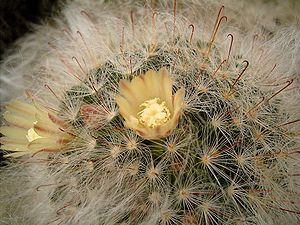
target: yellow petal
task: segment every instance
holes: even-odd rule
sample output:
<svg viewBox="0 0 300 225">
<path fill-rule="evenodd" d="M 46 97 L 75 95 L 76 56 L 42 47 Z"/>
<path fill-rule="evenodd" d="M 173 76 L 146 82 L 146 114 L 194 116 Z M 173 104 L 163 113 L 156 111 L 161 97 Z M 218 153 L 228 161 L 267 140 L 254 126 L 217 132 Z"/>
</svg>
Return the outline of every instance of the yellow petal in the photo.
<svg viewBox="0 0 300 225">
<path fill-rule="evenodd" d="M 127 99 L 128 103 L 129 101 L 131 105 L 136 105 L 137 100 L 136 99 L 137 96 L 135 94 L 132 89 L 132 87 L 129 81 L 125 80 L 121 80 L 119 83 L 120 95 L 121 95 L 126 99 Z"/>
<path fill-rule="evenodd" d="M 144 129 L 144 133 L 145 133 L 143 137 L 144 139 L 153 140 L 160 139 L 162 137 L 161 130 L 161 126 L 156 126 L 158 127 L 152 128 L 145 127 Z"/>
<path fill-rule="evenodd" d="M 26 146 L 28 143 L 28 142 L 27 138 L 20 138 L 22 139 L 18 138 L 19 139 L 15 138 L 14 139 L 6 137 L 5 137 L 1 137 L 0 139 L 0 143 L 3 144 L 18 144 Z"/>
<path fill-rule="evenodd" d="M 36 123 L 33 127 L 33 128 L 37 135 L 45 138 L 46 137 L 54 136 L 54 135 L 59 132 L 56 129 L 55 131 L 48 129 L 48 127 L 44 124 L 41 122 L 40 123 Z"/>
<path fill-rule="evenodd" d="M 125 125 L 125 126 L 130 128 L 134 129 L 138 128 L 139 124 L 139 123 L 138 119 L 133 116 L 130 116 L 127 120 L 126 118 Z"/>
<path fill-rule="evenodd" d="M 130 104 L 127 99 L 119 95 L 117 96 L 116 97 L 116 103 L 118 104 L 120 113 L 125 119 L 130 115 L 134 115 L 137 114 L 137 110 L 139 109 L 134 109 Z"/>
<path fill-rule="evenodd" d="M 18 152 L 22 151 L 26 151 L 28 150 L 26 145 L 18 144 L 5 144 L 1 146 L 1 149 L 11 151 L 18 151 Z"/>
<path fill-rule="evenodd" d="M 6 106 L 7 110 L 13 113 L 20 114 L 24 116 L 25 113 L 27 116 L 34 116 L 36 112 L 36 108 L 32 105 L 27 103 L 16 100 L 11 102 Z"/>
<path fill-rule="evenodd" d="M 0 127 L 0 133 L 1 133 L 11 139 L 24 140 L 22 139 L 27 140 L 26 137 L 28 130 L 22 128 L 6 126 L 2 126 L 4 127 Z"/>
<path fill-rule="evenodd" d="M 40 138 L 33 141 L 28 145 L 28 149 L 31 151 L 35 152 L 43 150 L 48 151 L 59 151 L 62 147 L 63 146 L 59 143 L 57 143 L 57 140 L 55 140 L 47 138 Z"/>
<path fill-rule="evenodd" d="M 174 105 L 174 110 L 172 118 L 164 125 L 161 127 L 160 132 L 163 137 L 165 137 L 169 135 L 176 127 L 178 124 L 179 120 L 182 110 L 184 99 L 184 90 L 182 87 L 181 89 L 177 91 L 174 97 L 173 103 Z"/>
<path fill-rule="evenodd" d="M 160 81 L 160 76 L 154 70 L 151 70 L 147 71 L 143 78 L 145 83 L 145 87 L 146 87 L 144 92 L 148 94 L 150 100 L 151 99 L 159 96 L 157 95 L 160 94 L 160 85 L 161 85 L 159 81 Z"/>
<path fill-rule="evenodd" d="M 48 114 L 48 113 L 43 112 L 39 111 L 41 112 L 36 113 L 35 117 L 38 122 L 42 124 L 44 124 L 42 125 L 50 128 L 48 129 L 52 129 L 54 131 L 58 129 L 56 128 L 60 127 L 54 123 L 49 119 Z"/>
<path fill-rule="evenodd" d="M 0 131 L 5 137 L 0 138 L 0 142 L 4 145 L 1 146 L 2 149 L 10 151 L 17 151 L 4 156 L 9 158 L 9 156 L 16 157 L 31 153 L 33 154 L 39 151 L 58 151 L 74 137 L 60 129 L 60 125 L 64 125 L 64 121 L 54 115 L 50 115 L 43 106 L 32 105 L 18 101 L 14 101 L 7 105 L 7 111 L 3 117 L 14 126 L 6 126 L 0 127 Z"/>
<path fill-rule="evenodd" d="M 27 116 L 23 114 L 24 115 L 13 114 L 7 111 L 4 115 L 4 119 L 8 122 L 16 126 L 26 128 L 24 129 L 28 129 L 33 126 L 33 116 L 31 119 L 27 117 Z"/>
<path fill-rule="evenodd" d="M 149 99 L 151 95 L 150 95 L 149 91 L 146 91 L 146 84 L 144 79 L 144 75 L 139 75 L 141 76 L 138 76 L 133 79 L 132 80 L 129 87 L 131 90 L 131 91 L 135 98 L 136 104 L 132 106 L 135 107 L 139 107 L 140 103 L 145 101 L 145 100 Z"/>
<path fill-rule="evenodd" d="M 160 80 L 161 91 L 160 89 L 161 96 L 161 100 L 166 102 L 166 104 L 170 111 L 173 111 L 172 102 L 172 87 L 173 83 L 166 68 L 163 68 L 159 70 L 161 81 Z"/>
<path fill-rule="evenodd" d="M 67 134 L 68 133 L 61 131 L 58 127 L 55 131 L 53 128 L 49 129 L 49 127 L 45 126 L 46 125 L 38 122 L 39 123 L 35 124 L 33 128 L 37 135 L 43 138 L 47 138 L 52 139 L 55 141 L 61 138 L 67 137 L 71 137 L 71 135 Z"/>
<path fill-rule="evenodd" d="M 42 133 L 38 135 L 42 136 L 52 134 L 57 132 L 61 132 L 58 126 L 51 121 L 48 116 L 48 113 L 41 111 L 39 111 L 35 116 L 37 122 L 36 122 L 34 126 L 37 133 L 41 132 L 39 133 Z"/>
<path fill-rule="evenodd" d="M 49 113 L 47 113 L 48 115 L 49 120 L 53 122 L 54 124 L 58 126 L 63 127 L 65 126 L 65 121 L 60 118 L 57 116 L 53 114 Z"/>
<path fill-rule="evenodd" d="M 42 137 L 40 136 L 35 132 L 34 128 L 30 128 L 27 133 L 28 133 L 26 136 L 29 142 L 33 142 L 32 141 L 37 139 Z"/>
<path fill-rule="evenodd" d="M 4 157 L 16 157 L 14 158 L 26 155 L 31 153 L 33 152 L 24 151 L 20 151 L 22 152 L 16 152 L 8 154 L 5 154 Z"/>
<path fill-rule="evenodd" d="M 174 97 L 173 102 L 174 110 L 174 114 L 175 114 L 179 111 L 181 111 L 183 106 L 184 100 L 184 90 L 182 87 L 181 89 L 177 91 Z"/>
<path fill-rule="evenodd" d="M 184 89 L 178 90 L 174 97 L 172 94 L 173 82 L 166 68 L 161 68 L 158 72 L 151 70 L 147 71 L 145 74 L 134 78 L 131 82 L 127 80 L 123 80 L 119 82 L 120 90 L 120 94 L 115 98 L 120 110 L 120 113 L 125 120 L 125 126 L 136 131 L 138 135 L 146 139 L 157 139 L 169 135 L 177 125 L 183 107 L 184 99 Z M 141 111 L 140 105 L 145 105 L 145 102 L 157 99 L 166 105 L 164 105 L 171 114 L 171 118 L 167 121 L 161 124 L 157 124 L 149 127 L 144 125 L 142 122 L 137 119 L 138 115 Z"/>
</svg>

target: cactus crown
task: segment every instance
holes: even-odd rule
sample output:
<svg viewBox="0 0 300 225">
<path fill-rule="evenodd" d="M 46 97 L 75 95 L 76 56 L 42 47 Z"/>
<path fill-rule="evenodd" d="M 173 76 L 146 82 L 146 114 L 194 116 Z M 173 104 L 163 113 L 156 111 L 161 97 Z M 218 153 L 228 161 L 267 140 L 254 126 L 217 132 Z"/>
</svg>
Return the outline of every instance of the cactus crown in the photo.
<svg viewBox="0 0 300 225">
<path fill-rule="evenodd" d="M 84 76 L 73 74 L 78 80 L 77 84 L 65 90 L 54 114 L 64 122 L 56 128 L 60 131 L 68 134 L 68 142 L 53 153 L 42 147 L 35 153 L 35 158 L 46 152 L 46 177 L 54 184 L 40 183 L 36 191 L 44 190 L 56 221 L 68 224 L 80 221 L 80 217 L 91 215 L 90 224 L 248 224 L 273 220 L 278 212 L 282 215 L 298 213 L 292 208 L 286 209 L 281 206 L 282 195 L 286 196 L 289 191 L 288 160 L 296 145 L 293 134 L 284 126 L 289 120 L 289 113 L 282 108 L 282 100 L 278 98 L 279 94 L 292 84 L 294 80 L 289 80 L 272 93 L 253 82 L 251 78 L 251 63 L 240 55 L 226 51 L 221 44 L 214 42 L 220 25 L 227 17 L 221 15 L 223 6 L 220 11 L 210 40 L 184 35 L 179 32 L 172 31 L 168 39 L 160 40 L 155 34 L 150 42 L 135 46 L 128 49 L 121 44 L 121 51 L 100 65 L 83 70 L 83 63 L 74 56 L 73 60 L 84 72 Z M 130 105 L 121 112 L 115 98 L 122 93 L 121 81 L 131 85 L 139 79 L 144 80 L 150 70 L 154 74 L 145 85 L 157 90 L 157 96 L 150 96 L 147 90 L 139 90 L 139 95 L 123 93 L 123 99 Z M 158 83 L 153 81 L 161 70 L 167 71 L 171 84 L 170 101 L 158 98 L 165 89 L 157 87 Z M 126 114 L 137 115 L 137 128 L 128 125 Z M 176 113 L 178 114 L 169 130 L 162 131 L 164 125 L 170 122 Z M 178 111 L 174 110 L 176 99 L 176 93 L 182 94 L 182 99 L 178 101 Z M 137 99 L 139 110 L 135 111 L 133 98 Z M 43 139 L 36 127 L 32 127 L 37 133 Z"/>
</svg>

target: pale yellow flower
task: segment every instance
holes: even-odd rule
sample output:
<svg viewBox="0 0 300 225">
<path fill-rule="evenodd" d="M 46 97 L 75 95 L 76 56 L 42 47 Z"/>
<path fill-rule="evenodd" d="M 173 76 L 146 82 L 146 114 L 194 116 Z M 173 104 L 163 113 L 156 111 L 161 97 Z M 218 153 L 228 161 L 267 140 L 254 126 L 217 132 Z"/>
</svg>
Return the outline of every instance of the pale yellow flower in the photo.
<svg viewBox="0 0 300 225">
<path fill-rule="evenodd" d="M 172 97 L 172 91 L 173 83 L 168 72 L 164 67 L 157 72 L 152 70 L 147 71 L 145 75 L 141 75 L 134 78 L 131 81 L 127 80 L 121 80 L 119 83 L 119 95 L 116 96 L 116 101 L 119 107 L 120 113 L 125 120 L 125 126 L 136 131 L 138 135 L 146 139 L 157 139 L 168 136 L 177 125 L 183 108 L 184 93 L 184 89 L 182 88 L 176 92 L 176 94 Z"/>
<path fill-rule="evenodd" d="M 1 149 L 13 152 L 4 156 L 7 156 L 17 157 L 28 154 L 34 154 L 41 151 L 52 152 L 56 152 L 62 150 L 69 141 L 73 139 L 73 135 L 67 133 L 63 130 L 64 122 L 56 116 L 48 111 L 43 107 L 37 104 L 29 104 L 18 100 L 14 100 L 6 106 L 7 111 L 4 114 L 4 119 L 8 122 L 8 126 L 4 126 L 0 127 L 0 132 L 5 136 L 0 139 L 2 144 Z"/>
</svg>

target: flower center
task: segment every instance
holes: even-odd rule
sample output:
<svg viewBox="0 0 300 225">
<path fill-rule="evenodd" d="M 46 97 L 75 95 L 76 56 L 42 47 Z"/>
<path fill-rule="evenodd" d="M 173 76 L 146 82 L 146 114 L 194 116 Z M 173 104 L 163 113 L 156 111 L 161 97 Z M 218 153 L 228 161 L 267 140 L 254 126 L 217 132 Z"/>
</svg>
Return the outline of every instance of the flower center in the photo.
<svg viewBox="0 0 300 225">
<path fill-rule="evenodd" d="M 27 134 L 26 137 L 28 139 L 29 143 L 37 139 L 42 138 L 42 137 L 37 134 L 34 129 L 35 128 L 30 128 L 32 129 L 29 129 Z M 36 121 L 33 123 L 35 124 L 38 122 Z"/>
<path fill-rule="evenodd" d="M 40 136 L 35 132 L 34 128 L 32 128 L 28 130 L 28 135 L 26 135 L 26 139 L 27 138 L 29 142 L 31 142 L 37 139 L 41 138 L 41 136 Z"/>
<path fill-rule="evenodd" d="M 140 108 L 144 108 L 139 112 L 137 113 L 139 122 L 145 126 L 152 128 L 161 125 L 165 124 L 170 118 L 171 113 L 167 107 L 165 102 L 157 103 L 161 100 L 159 98 L 155 98 L 146 101 L 140 105 Z"/>
</svg>

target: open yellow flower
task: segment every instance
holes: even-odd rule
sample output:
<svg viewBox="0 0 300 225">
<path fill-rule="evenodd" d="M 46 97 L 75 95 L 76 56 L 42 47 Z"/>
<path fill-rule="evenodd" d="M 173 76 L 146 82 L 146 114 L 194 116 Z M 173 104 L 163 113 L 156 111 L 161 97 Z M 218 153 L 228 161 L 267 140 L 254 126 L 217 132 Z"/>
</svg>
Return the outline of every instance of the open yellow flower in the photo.
<svg viewBox="0 0 300 225">
<path fill-rule="evenodd" d="M 119 83 L 119 95 L 116 96 L 116 101 L 119 107 L 120 113 L 125 120 L 125 126 L 134 130 L 142 137 L 145 139 L 157 139 L 168 136 L 177 125 L 180 117 L 183 106 L 184 93 L 184 89 L 179 89 L 173 97 L 172 94 L 172 89 L 173 83 L 168 72 L 164 67 L 157 72 L 152 70 L 147 71 L 145 75 L 141 75 L 134 78 L 130 81 L 126 80 L 121 80 Z"/>
<path fill-rule="evenodd" d="M 41 151 L 52 152 L 56 152 L 62 150 L 65 145 L 66 144 L 73 139 L 73 135 L 67 133 L 63 131 L 64 126 L 64 122 L 59 118 L 53 114 L 49 113 L 44 107 L 36 104 L 30 104 L 16 100 L 9 103 L 6 107 L 7 110 L 4 114 L 4 118 L 10 125 L 0 127 L 0 132 L 5 136 L 0 139 L 2 144 L 1 149 L 14 152 L 6 155 L 7 156 L 17 157 L 28 154 L 34 154 Z"/>
</svg>

